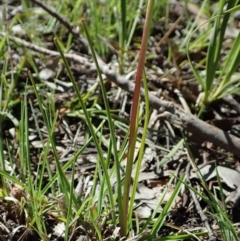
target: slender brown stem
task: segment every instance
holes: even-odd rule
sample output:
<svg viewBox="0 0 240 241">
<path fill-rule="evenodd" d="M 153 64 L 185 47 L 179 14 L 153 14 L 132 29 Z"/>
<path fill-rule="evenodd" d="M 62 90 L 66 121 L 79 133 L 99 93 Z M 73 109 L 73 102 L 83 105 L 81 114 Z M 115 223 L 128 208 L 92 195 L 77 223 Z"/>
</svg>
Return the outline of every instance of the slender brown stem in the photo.
<svg viewBox="0 0 240 241">
<path fill-rule="evenodd" d="M 128 213 L 129 205 L 129 196 L 131 181 L 131 175 L 133 163 L 135 146 L 137 133 L 138 129 L 136 125 L 137 125 L 138 113 L 139 101 L 141 93 L 141 83 L 144 66 L 145 62 L 145 58 L 147 47 L 151 21 L 154 3 L 154 0 L 149 0 L 147 9 L 146 18 L 143 31 L 141 46 L 138 63 L 136 77 L 134 92 L 133 97 L 133 103 L 131 113 L 130 130 L 129 141 L 128 154 L 125 179 L 124 185 L 123 202 L 123 206 L 124 214 L 123 219 L 125 220 L 122 232 L 122 236 L 125 236 L 127 232 L 127 228 L 126 226 L 128 223 L 128 215 L 133 215 L 130 213 Z"/>
</svg>

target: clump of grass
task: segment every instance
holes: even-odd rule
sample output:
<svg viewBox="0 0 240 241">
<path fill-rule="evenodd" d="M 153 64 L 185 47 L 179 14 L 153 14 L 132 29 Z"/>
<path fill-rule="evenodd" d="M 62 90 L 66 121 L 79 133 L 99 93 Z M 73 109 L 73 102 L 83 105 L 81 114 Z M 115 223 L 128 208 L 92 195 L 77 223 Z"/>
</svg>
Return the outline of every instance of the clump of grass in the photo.
<svg viewBox="0 0 240 241">
<path fill-rule="evenodd" d="M 203 109 L 199 112 L 201 113 L 204 108 L 204 105 L 207 105 L 217 100 L 232 94 L 239 94 L 240 87 L 239 82 L 239 76 L 237 72 L 237 69 L 240 63 L 239 51 L 240 41 L 240 33 L 234 41 L 227 57 L 223 59 L 221 55 L 222 47 L 223 49 L 224 38 L 227 26 L 232 13 L 233 13 L 239 9 L 238 1 L 230 1 L 220 0 L 217 6 L 217 12 L 213 12 L 213 16 L 205 23 L 209 23 L 213 22 L 213 26 L 210 31 L 206 32 L 210 34 L 210 40 L 208 46 L 208 50 L 206 60 L 206 69 L 203 74 L 199 73 L 199 72 L 193 64 L 189 55 L 189 51 L 187 49 L 188 58 L 194 74 L 198 82 L 202 88 L 202 93 L 201 98 L 200 105 Z M 190 43 L 191 38 L 189 38 Z M 193 33 L 198 29 L 197 28 Z"/>
</svg>

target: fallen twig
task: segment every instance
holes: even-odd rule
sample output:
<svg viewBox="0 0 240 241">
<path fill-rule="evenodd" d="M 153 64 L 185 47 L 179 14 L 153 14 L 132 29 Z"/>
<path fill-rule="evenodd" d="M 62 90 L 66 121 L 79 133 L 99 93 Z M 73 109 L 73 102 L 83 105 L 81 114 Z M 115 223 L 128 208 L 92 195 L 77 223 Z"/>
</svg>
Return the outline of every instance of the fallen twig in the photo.
<svg viewBox="0 0 240 241">
<path fill-rule="evenodd" d="M 189 114 L 181 110 L 175 109 L 174 112 L 164 112 L 160 117 L 167 120 L 175 126 L 179 128 L 179 127 L 185 130 L 186 130 L 196 136 L 195 140 L 199 142 L 208 141 L 214 143 L 214 145 L 219 146 L 239 157 L 240 157 L 240 139 L 228 133 L 199 119 L 195 116 L 191 114 Z"/>
<path fill-rule="evenodd" d="M 235 208 L 239 206 L 240 202 L 240 186 L 238 186 L 237 189 L 230 193 L 230 194 L 226 199 L 225 201 L 227 205 L 228 205 L 233 208 Z"/>
<path fill-rule="evenodd" d="M 4 32 L 0 32 L 0 35 L 4 37 L 7 36 L 8 36 L 9 40 L 10 40 L 20 45 L 39 53 L 46 55 L 55 57 L 58 56 L 60 57 L 60 53 L 59 53 L 55 51 L 49 50 L 43 47 L 41 47 L 26 41 L 20 38 L 11 36 Z M 71 54 L 65 54 L 65 56 L 68 60 L 72 60 L 87 66 L 94 66 L 94 64 L 89 62 L 89 60 L 79 55 Z M 94 70 L 96 69 L 95 67 Z"/>
</svg>

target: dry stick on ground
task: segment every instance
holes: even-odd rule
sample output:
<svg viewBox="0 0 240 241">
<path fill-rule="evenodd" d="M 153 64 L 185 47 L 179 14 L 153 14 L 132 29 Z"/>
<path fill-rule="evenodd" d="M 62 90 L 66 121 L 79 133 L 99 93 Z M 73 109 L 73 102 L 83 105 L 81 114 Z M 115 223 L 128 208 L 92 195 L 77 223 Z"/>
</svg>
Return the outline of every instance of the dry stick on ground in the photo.
<svg viewBox="0 0 240 241">
<path fill-rule="evenodd" d="M 38 45 L 33 44 L 22 39 L 16 37 L 8 36 L 9 40 L 10 40 L 36 52 L 46 55 L 54 57 L 61 57 L 60 53 L 59 53 L 55 51 L 49 50 L 45 48 L 37 46 Z M 96 69 L 92 63 L 86 58 L 79 55 L 71 54 L 65 54 L 65 57 L 69 60 L 75 61 L 88 67 L 93 67 L 93 71 L 97 70 Z M 0 35 L 4 37 L 8 35 L 7 33 L 1 32 L 0 31 Z"/>
<path fill-rule="evenodd" d="M 227 197 L 225 201 L 227 205 L 228 205 L 232 208 L 235 208 L 239 206 L 240 202 L 240 186 L 238 186 L 237 189 L 230 193 L 231 194 Z"/>
<path fill-rule="evenodd" d="M 240 158 L 240 139 L 230 134 L 199 119 L 193 115 L 184 111 L 180 106 L 170 102 L 162 100 L 155 96 L 150 93 L 149 96 L 149 101 L 152 107 L 163 113 L 159 116 L 163 119 L 166 119 L 176 127 L 181 128 L 197 136 L 197 141 L 203 142 L 204 141 L 208 141 L 212 142 L 217 146 L 219 146 L 234 154 Z M 134 88 L 134 83 L 129 81 L 122 76 L 119 75 L 113 71 L 108 69 L 107 65 L 101 60 L 99 60 L 100 67 L 102 72 L 106 75 L 108 79 L 116 84 L 123 89 L 133 94 Z M 144 91 L 142 88 L 141 95 L 144 99 Z"/>
<path fill-rule="evenodd" d="M 213 143 L 217 146 L 219 146 L 234 154 L 240 158 L 240 139 L 230 134 L 199 119 L 193 115 L 185 112 L 180 106 L 174 103 L 168 101 L 162 100 L 155 96 L 150 93 L 149 96 L 149 101 L 152 107 L 158 110 L 162 113 L 159 117 L 167 120 L 175 126 L 175 127 L 183 129 L 191 133 L 197 137 L 197 141 L 200 143 L 204 141 L 208 141 Z M 98 62 L 101 70 L 103 74 L 105 74 L 108 79 L 113 82 L 124 90 L 132 94 L 133 94 L 134 90 L 134 83 L 130 81 L 125 77 L 118 74 L 114 71 L 109 69 L 109 67 L 98 56 Z M 19 44 L 37 52 L 49 55 L 50 56 L 60 56 L 59 52 L 52 51 L 35 45 L 19 38 L 15 37 L 9 36 L 9 39 Z M 65 54 L 65 57 L 69 60 L 73 60 L 77 62 L 85 65 L 89 67 L 92 71 L 96 71 L 96 67 L 88 59 L 75 54 Z M 72 29 L 71 25 L 65 20 L 60 21 L 62 18 L 59 14 L 55 12 L 53 16 L 55 17 L 62 23 L 68 28 L 66 29 Z M 48 6 L 44 6 L 44 9 L 52 15 L 52 11 Z M 34 0 L 34 2 L 40 6 L 39 0 Z M 6 36 L 6 33 L 0 32 L 0 36 Z M 144 91 L 142 88 L 141 95 L 144 99 Z M 41 3 L 41 7 L 42 6 L 45 5 Z"/>
</svg>

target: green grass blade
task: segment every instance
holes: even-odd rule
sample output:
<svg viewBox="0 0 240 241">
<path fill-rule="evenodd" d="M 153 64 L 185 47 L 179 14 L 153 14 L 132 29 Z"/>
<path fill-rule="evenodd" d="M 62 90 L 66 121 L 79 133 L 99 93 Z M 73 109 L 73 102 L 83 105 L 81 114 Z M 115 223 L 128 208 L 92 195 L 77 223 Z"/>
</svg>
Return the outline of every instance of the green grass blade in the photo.
<svg viewBox="0 0 240 241">
<path fill-rule="evenodd" d="M 148 127 L 150 112 L 150 108 L 148 92 L 148 88 L 146 74 L 144 70 L 143 78 L 145 98 L 145 116 L 144 121 L 143 134 L 141 140 L 141 144 L 138 156 L 137 162 L 137 166 L 135 174 L 135 177 L 133 181 L 132 193 L 131 194 L 129 208 L 129 213 L 132 214 L 135 200 L 135 196 L 137 189 L 138 184 L 138 180 L 140 173 L 141 165 L 145 148 L 145 143 L 147 135 Z M 128 226 L 130 226 L 132 222 L 132 215 L 129 215 L 128 218 Z"/>
<path fill-rule="evenodd" d="M 163 167 L 166 163 L 170 161 L 173 155 L 183 146 L 184 140 L 185 139 L 181 139 L 167 155 L 163 157 L 163 158 L 159 163 L 159 168 Z"/>
<path fill-rule="evenodd" d="M 171 209 L 171 208 L 179 193 L 181 188 L 182 182 L 184 182 L 185 177 L 182 175 L 179 180 L 169 200 L 165 205 L 162 212 L 157 220 L 154 225 L 151 231 L 151 234 L 154 235 L 157 233 L 162 226 L 165 221 L 166 218 L 168 214 Z"/>
<path fill-rule="evenodd" d="M 69 77 L 72 83 L 75 90 L 80 103 L 82 108 L 83 109 L 87 124 L 96 146 L 99 157 L 103 170 L 105 176 L 107 177 L 109 176 L 104 157 L 103 158 L 102 150 L 100 146 L 95 132 L 88 112 L 82 99 L 81 94 L 78 87 L 76 82 L 71 71 L 67 61 L 57 39 L 54 39 L 55 43 L 62 58 L 65 66 L 69 75 Z M 106 178 L 109 192 L 109 197 L 111 205 L 111 208 L 114 210 L 115 203 L 114 202 L 112 190 L 111 185 L 109 178 Z M 116 223 L 116 216 L 115 212 L 112 212 L 113 222 Z M 118 158 L 114 160 L 118 162 Z"/>
<path fill-rule="evenodd" d="M 239 33 L 237 38 L 236 38 L 234 43 L 228 55 L 221 72 L 219 78 L 220 83 L 212 97 L 212 100 L 218 99 L 220 95 L 221 96 L 226 95 L 228 94 L 228 90 L 232 87 L 234 87 L 237 92 L 237 86 L 239 82 L 240 81 L 236 81 L 235 84 L 231 79 L 238 67 L 240 63 L 240 54 L 239 56 L 240 48 L 240 35 Z M 222 80 L 221 81 L 221 76 L 224 79 Z"/>
<path fill-rule="evenodd" d="M 89 33 L 84 22 L 82 22 L 82 25 L 87 37 L 91 51 L 93 59 L 97 69 L 99 80 L 100 78 L 100 84 L 103 98 L 107 116 L 108 124 L 110 132 L 110 136 L 111 138 L 113 151 L 114 159 L 117 169 L 116 169 L 118 188 L 117 186 L 117 191 L 119 199 L 118 200 L 118 205 L 120 218 L 120 220 L 123 212 L 122 207 L 122 201 L 120 197 L 122 196 L 121 182 L 120 169 L 120 165 L 117 147 L 116 143 L 116 139 L 114 127 L 114 122 L 113 122 L 108 100 L 105 87 L 100 68 L 98 62 L 97 57 L 94 50 Z M 106 181 L 110 183 L 110 179 Z M 108 177 L 108 175 L 105 176 Z"/>
</svg>

